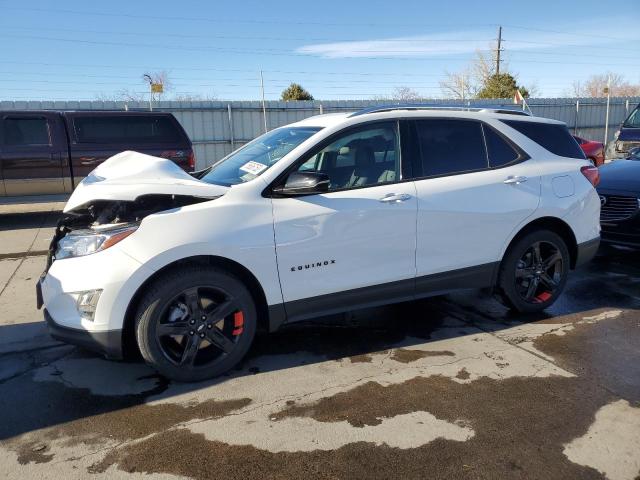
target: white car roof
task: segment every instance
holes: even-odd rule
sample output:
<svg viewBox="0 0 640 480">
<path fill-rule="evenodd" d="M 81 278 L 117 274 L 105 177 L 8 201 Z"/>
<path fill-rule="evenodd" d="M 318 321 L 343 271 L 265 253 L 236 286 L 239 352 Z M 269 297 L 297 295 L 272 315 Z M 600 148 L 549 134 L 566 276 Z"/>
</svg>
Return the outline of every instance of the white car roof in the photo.
<svg viewBox="0 0 640 480">
<path fill-rule="evenodd" d="M 379 119 L 406 118 L 419 118 L 440 117 L 479 119 L 514 120 L 528 122 L 563 124 L 563 122 L 546 118 L 519 114 L 515 109 L 513 114 L 504 109 L 498 109 L 466 110 L 462 108 L 444 108 L 430 107 L 424 109 L 398 106 L 393 108 L 387 108 L 381 107 L 380 111 L 345 112 L 331 113 L 312 116 L 291 125 L 300 126 L 333 127 L 345 123 L 359 123 L 363 121 Z"/>
<path fill-rule="evenodd" d="M 300 126 L 305 126 L 328 127 L 340 124 L 350 116 L 353 112 L 340 112 L 338 113 L 331 113 L 319 115 L 312 116 L 304 119 L 291 125 Z"/>
</svg>

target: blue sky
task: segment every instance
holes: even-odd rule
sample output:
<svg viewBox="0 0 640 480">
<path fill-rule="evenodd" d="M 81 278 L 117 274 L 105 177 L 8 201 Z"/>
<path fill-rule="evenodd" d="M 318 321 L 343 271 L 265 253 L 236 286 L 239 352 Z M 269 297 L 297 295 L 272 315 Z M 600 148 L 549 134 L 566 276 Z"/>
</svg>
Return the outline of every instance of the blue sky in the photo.
<svg viewBox="0 0 640 480">
<path fill-rule="evenodd" d="M 395 87 L 408 86 L 426 97 L 437 98 L 443 96 L 439 83 L 446 71 L 455 72 L 465 68 L 478 50 L 488 49 L 497 36 L 497 25 L 503 25 L 504 53 L 508 68 L 523 85 L 536 84 L 541 96 L 565 96 L 574 80 L 583 81 L 591 75 L 608 71 L 623 74 L 629 82 L 640 83 L 640 0 L 594 1 L 538 0 L 534 2 L 494 1 L 369 1 L 355 2 L 325 0 L 321 2 L 287 1 L 218 1 L 111 0 L 107 2 L 26 0 L 20 1 L 0 0 L 0 100 L 117 98 L 121 91 L 143 92 L 147 89 L 141 78 L 145 72 L 167 71 L 174 87 L 168 95 L 196 95 L 226 99 L 259 99 L 260 91 L 259 70 L 264 70 L 266 99 L 277 99 L 285 86 L 293 81 L 303 84 L 317 99 L 364 99 L 391 94 Z"/>
</svg>

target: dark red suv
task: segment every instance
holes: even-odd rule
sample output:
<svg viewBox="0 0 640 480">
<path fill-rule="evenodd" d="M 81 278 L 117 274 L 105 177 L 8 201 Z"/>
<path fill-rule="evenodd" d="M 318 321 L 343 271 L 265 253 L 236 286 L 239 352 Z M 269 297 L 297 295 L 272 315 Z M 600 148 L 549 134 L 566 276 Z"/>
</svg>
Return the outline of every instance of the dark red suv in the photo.
<svg viewBox="0 0 640 480">
<path fill-rule="evenodd" d="M 95 111 L 2 111 L 0 115 L 0 197 L 16 197 L 65 194 L 72 192 L 76 185 L 98 165 L 109 157 L 126 150 L 131 150 L 172 160 L 186 171 L 194 171 L 195 159 L 191 141 L 185 131 L 172 114 L 159 112 Z"/>
</svg>

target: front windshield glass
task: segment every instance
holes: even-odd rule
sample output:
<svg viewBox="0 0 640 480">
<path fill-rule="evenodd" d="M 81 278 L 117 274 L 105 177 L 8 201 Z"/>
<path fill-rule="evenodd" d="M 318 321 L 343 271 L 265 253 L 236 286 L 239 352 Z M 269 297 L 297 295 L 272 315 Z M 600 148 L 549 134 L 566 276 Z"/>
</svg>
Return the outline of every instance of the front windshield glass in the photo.
<svg viewBox="0 0 640 480">
<path fill-rule="evenodd" d="M 623 124 L 623 127 L 632 128 L 640 128 L 640 107 L 636 107 L 636 108 L 630 115 Z"/>
<path fill-rule="evenodd" d="M 199 179 L 208 183 L 229 186 L 249 181 L 255 178 L 272 166 L 301 143 L 319 131 L 321 127 L 282 127 L 267 133 L 257 138 L 212 166 L 209 171 Z"/>
</svg>

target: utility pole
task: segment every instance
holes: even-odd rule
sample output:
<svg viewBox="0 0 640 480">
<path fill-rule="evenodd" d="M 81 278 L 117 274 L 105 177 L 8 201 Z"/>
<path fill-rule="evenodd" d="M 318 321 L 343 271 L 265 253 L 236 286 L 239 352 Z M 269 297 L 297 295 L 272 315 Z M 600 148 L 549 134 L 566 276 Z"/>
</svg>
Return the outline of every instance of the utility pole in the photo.
<svg viewBox="0 0 640 480">
<path fill-rule="evenodd" d="M 260 72 L 261 89 L 262 99 L 262 108 L 263 112 L 264 128 L 265 133 L 269 132 L 268 131 L 267 124 L 266 107 L 265 98 L 264 86 L 263 73 L 261 69 Z"/>
<path fill-rule="evenodd" d="M 502 27 L 500 26 L 499 25 L 498 30 L 497 48 L 496 55 L 496 75 L 500 75 L 500 64 L 501 58 L 500 60 L 501 53 L 502 31 Z"/>
</svg>

